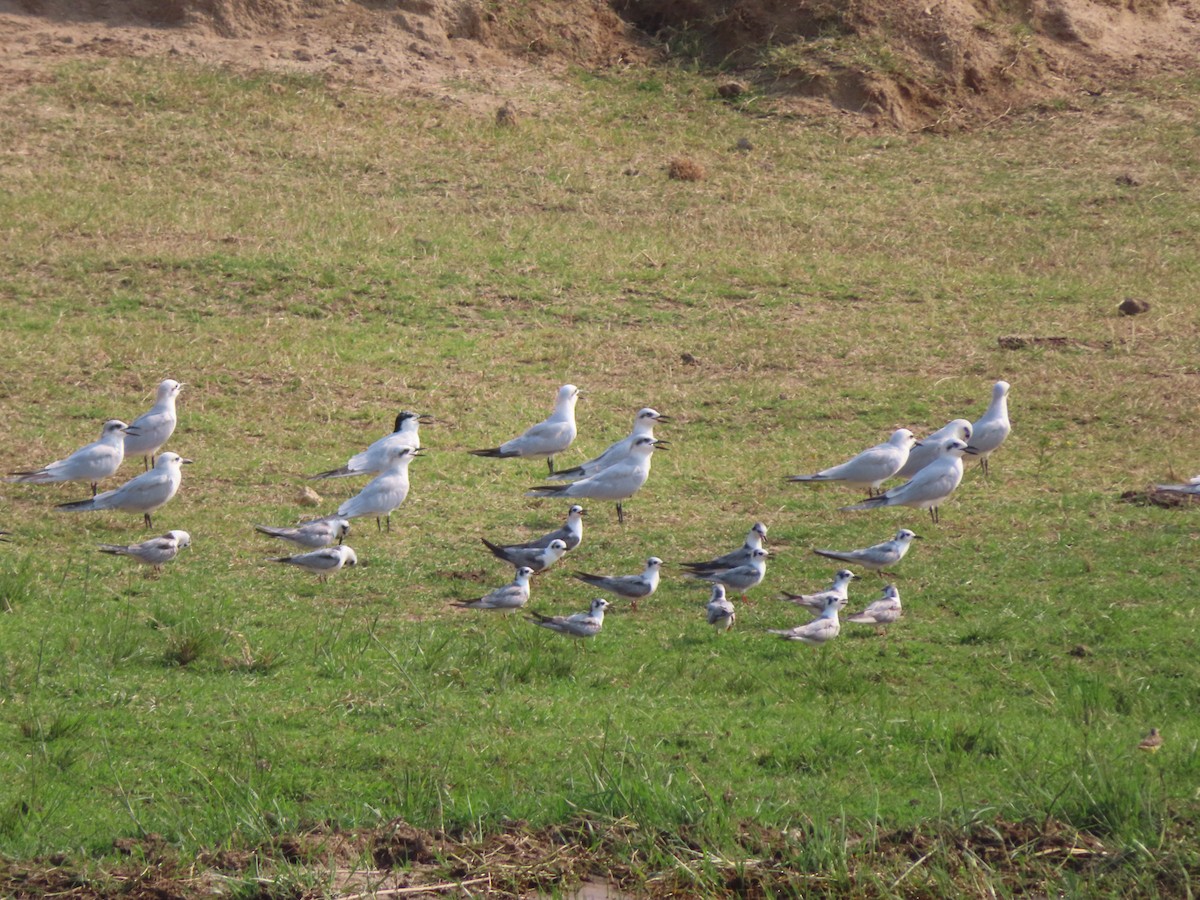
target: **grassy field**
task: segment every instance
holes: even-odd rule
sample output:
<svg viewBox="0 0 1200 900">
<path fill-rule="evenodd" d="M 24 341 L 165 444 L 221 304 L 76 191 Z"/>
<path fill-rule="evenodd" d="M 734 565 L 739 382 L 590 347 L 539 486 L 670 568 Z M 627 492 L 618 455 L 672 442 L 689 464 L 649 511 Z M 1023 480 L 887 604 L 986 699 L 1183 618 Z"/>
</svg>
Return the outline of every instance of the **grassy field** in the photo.
<svg viewBox="0 0 1200 900">
<path fill-rule="evenodd" d="M 245 78 L 184 64 L 111 62 L 72 65 L 0 97 L 0 280 L 4 470 L 48 462 L 95 438 L 103 419 L 138 415 L 164 376 L 185 382 L 173 449 L 196 461 L 150 533 L 132 514 L 57 514 L 53 504 L 85 496 L 86 486 L 2 486 L 0 566 L 0 892 L 21 893 L 15 871 L 65 867 L 85 886 L 164 845 L 187 860 L 240 851 L 254 861 L 221 884 L 233 896 L 324 896 L 339 892 L 319 853 L 298 860 L 279 848 L 285 835 L 371 832 L 397 820 L 473 847 L 519 831 L 548 837 L 546 854 L 494 877 L 493 890 L 556 889 L 584 872 L 553 852 L 560 837 L 627 886 L 652 893 L 903 896 L 1019 893 L 1189 896 L 1198 874 L 1197 511 L 1120 503 L 1121 492 L 1198 472 L 1200 162 L 1195 153 L 1199 82 L 1163 82 L 1013 117 L 972 135 L 861 135 L 722 103 L 692 76 L 633 71 L 530 90 L 514 130 L 463 104 L 360 93 L 282 77 Z M 531 609 L 581 611 L 595 593 L 567 571 L 636 572 L 649 554 L 668 561 L 663 587 L 635 614 L 618 604 L 598 638 L 582 647 L 523 622 L 450 607 L 510 579 L 477 539 L 521 540 L 558 525 L 569 503 L 526 498 L 544 463 L 475 459 L 463 451 L 497 444 L 547 413 L 559 384 L 580 384 L 580 438 L 562 463 L 581 462 L 624 433 L 645 404 L 673 416 L 650 480 L 619 527 L 611 504 L 591 502 L 583 546 L 535 581 Z M 349 540 L 363 564 L 326 584 L 263 560 L 284 549 L 251 530 L 310 513 L 293 502 L 304 474 L 332 468 L 385 432 L 401 407 L 436 416 L 389 534 L 359 519 Z M 857 492 L 782 481 L 833 464 L 905 426 L 924 434 L 955 417 L 978 418 L 997 378 L 1009 380 L 1014 433 L 983 480 L 973 465 L 936 527 L 919 511 L 838 512 Z M 854 625 L 823 649 L 788 644 L 764 633 L 805 620 L 776 593 L 824 586 L 836 567 L 809 550 L 880 542 L 905 526 L 923 536 L 896 576 L 907 614 L 885 639 Z M 756 519 L 768 523 L 773 560 L 731 633 L 718 639 L 702 621 L 707 592 L 669 564 L 731 550 Z M 157 580 L 96 549 L 185 528 L 196 542 Z M 435 879 L 475 876 L 489 868 L 434 854 Z M 682 154 L 706 168 L 700 182 L 668 180 L 666 161 Z M 329 512 L 362 482 L 316 483 Z M 1149 300 L 1149 314 L 1123 319 L 1115 309 L 1126 296 Z M 1151 726 L 1166 737 L 1153 757 L 1134 749 Z M 1000 336 L 1065 339 L 1003 350 Z M 852 592 L 852 607 L 875 594 L 874 577 Z"/>
</svg>

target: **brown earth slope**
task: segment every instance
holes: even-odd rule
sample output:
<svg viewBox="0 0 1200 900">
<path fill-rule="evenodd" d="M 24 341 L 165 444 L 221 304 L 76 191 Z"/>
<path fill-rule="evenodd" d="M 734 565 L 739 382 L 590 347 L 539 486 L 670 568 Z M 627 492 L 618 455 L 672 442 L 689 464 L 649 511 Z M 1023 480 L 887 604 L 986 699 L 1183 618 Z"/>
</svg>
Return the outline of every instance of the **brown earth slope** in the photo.
<svg viewBox="0 0 1200 900">
<path fill-rule="evenodd" d="M 11 81 L 37 77 L 54 61 L 73 56 L 147 56 L 174 54 L 245 69 L 310 73 L 379 90 L 447 94 L 447 79 L 466 80 L 493 92 L 489 104 L 530 79 L 552 77 L 566 63 L 594 68 L 686 58 L 706 65 L 717 81 L 739 80 L 726 93 L 744 89 L 767 107 L 792 111 L 851 113 L 863 123 L 907 129 L 969 125 L 1029 104 L 1197 66 L 1200 59 L 1200 0 L 610 0 L 252 0 L 0 0 L 0 78 Z"/>
</svg>

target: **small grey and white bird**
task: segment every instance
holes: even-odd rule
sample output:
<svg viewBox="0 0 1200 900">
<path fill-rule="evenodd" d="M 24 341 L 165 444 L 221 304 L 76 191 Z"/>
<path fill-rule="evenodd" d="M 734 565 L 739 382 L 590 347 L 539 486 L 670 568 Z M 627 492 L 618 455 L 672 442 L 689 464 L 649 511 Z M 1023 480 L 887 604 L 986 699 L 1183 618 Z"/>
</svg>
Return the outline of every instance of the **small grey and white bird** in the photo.
<svg viewBox="0 0 1200 900">
<path fill-rule="evenodd" d="M 550 474 L 554 473 L 553 459 L 555 454 L 565 451 L 575 439 L 577 432 L 575 417 L 575 408 L 579 395 L 579 390 L 575 385 L 565 384 L 558 390 L 553 412 L 547 419 L 532 426 L 518 436 L 494 448 L 468 451 L 473 455 L 496 458 L 546 458 Z"/>
<path fill-rule="evenodd" d="M 938 458 L 917 473 L 911 480 L 891 489 L 880 495 L 840 509 L 845 510 L 860 510 L 894 506 L 904 506 L 929 510 L 932 520 L 935 524 L 939 521 L 938 506 L 951 495 L 961 482 L 963 474 L 962 455 L 970 450 L 965 443 L 956 439 L 946 441 Z"/>
<path fill-rule="evenodd" d="M 555 540 L 562 540 L 565 544 L 568 551 L 576 549 L 582 543 L 583 531 L 583 518 L 586 513 L 585 508 L 577 504 L 570 507 L 566 521 L 563 526 L 536 539 L 526 542 L 514 544 L 502 545 L 502 549 L 509 550 L 542 549 L 546 547 Z"/>
<path fill-rule="evenodd" d="M 848 600 L 848 588 L 851 581 L 859 580 L 860 576 L 856 575 L 846 568 L 837 572 L 829 588 L 812 594 L 796 594 L 784 591 L 781 595 L 781 599 L 806 608 L 815 614 L 822 613 L 831 599 Z"/>
<path fill-rule="evenodd" d="M 733 604 L 727 597 L 724 585 L 717 583 L 712 586 L 712 592 L 706 607 L 707 623 L 712 626 L 720 633 L 727 631 L 733 626 L 736 616 Z"/>
<path fill-rule="evenodd" d="M 338 508 L 337 515 L 347 519 L 372 516 L 376 518 L 377 530 L 382 530 L 381 518 L 386 518 L 387 529 L 390 533 L 390 514 L 406 500 L 410 486 L 408 469 L 412 459 L 420 452 L 407 447 L 394 447 L 389 450 L 390 462 L 378 475 L 365 485 L 359 493 L 342 503 Z"/>
<path fill-rule="evenodd" d="M 860 549 L 845 551 L 814 549 L 814 553 L 820 556 L 841 561 L 877 572 L 881 578 L 886 574 L 884 570 L 898 563 L 908 551 L 913 540 L 921 538 L 909 529 L 900 529 L 893 539 Z"/>
<path fill-rule="evenodd" d="M 491 542 L 484 538 L 480 538 L 493 555 L 517 568 L 528 567 L 535 573 L 540 572 L 557 562 L 567 551 L 566 543 L 559 539 L 552 540 L 546 548 L 518 548 L 502 547 Z"/>
<path fill-rule="evenodd" d="M 946 440 L 953 438 L 969 443 L 972 431 L 970 422 L 965 419 L 958 418 L 951 421 L 941 428 L 916 443 L 910 451 L 907 462 L 895 475 L 896 478 L 909 479 L 931 462 L 938 457 Z"/>
<path fill-rule="evenodd" d="M 499 610 L 509 612 L 520 609 L 525 606 L 530 597 L 530 578 L 534 574 L 531 568 L 523 566 L 516 570 L 515 577 L 511 583 L 495 589 L 479 598 L 467 601 L 454 601 L 453 605 L 464 608 L 490 610 Z"/>
<path fill-rule="evenodd" d="M 652 595 L 658 587 L 661 567 L 663 562 L 660 558 L 650 557 L 643 572 L 637 575 L 625 576 L 601 576 L 579 571 L 572 573 L 573 577 L 596 588 L 616 595 L 631 601 L 631 610 L 636 611 L 640 600 Z"/>
<path fill-rule="evenodd" d="M 138 475 L 119 487 L 99 494 L 89 499 L 56 505 L 56 509 L 73 512 L 106 510 L 110 509 L 143 513 L 146 527 L 152 527 L 151 513 L 162 507 L 174 497 L 182 481 L 182 466 L 194 462 L 168 450 L 158 456 L 152 469 Z"/>
<path fill-rule="evenodd" d="M 792 482 L 841 482 L 854 487 L 866 488 L 870 494 L 878 490 L 884 481 L 894 476 L 907 461 L 910 450 L 915 442 L 912 432 L 903 427 L 893 432 L 887 441 L 863 451 L 846 462 L 811 475 L 790 476 L 786 480 Z"/>
<path fill-rule="evenodd" d="M 54 461 L 39 469 L 10 472 L 3 480 L 10 483 L 46 484 L 66 482 L 89 483 L 94 497 L 97 492 L 99 482 L 115 473 L 123 462 L 125 451 L 125 437 L 130 427 L 120 420 L 112 419 L 104 423 L 99 439 L 80 448 L 61 460 Z"/>
<path fill-rule="evenodd" d="M 142 564 L 151 566 L 155 573 L 161 572 L 162 566 L 176 558 L 180 550 L 191 546 L 192 541 L 189 533 L 182 530 L 172 530 L 163 535 L 136 544 L 124 545 L 100 544 L 97 549 L 107 554 L 127 556 Z"/>
<path fill-rule="evenodd" d="M 1154 484 L 1155 490 L 1160 491 L 1193 495 L 1200 495 L 1200 474 L 1191 478 L 1188 482 L 1181 484 Z"/>
<path fill-rule="evenodd" d="M 766 574 L 766 561 L 769 554 L 766 549 L 761 548 L 753 551 L 749 562 L 735 567 L 707 572 L 689 572 L 685 574 L 689 577 L 724 585 L 728 589 L 741 592 L 744 600 L 747 591 L 761 583 Z"/>
<path fill-rule="evenodd" d="M 343 543 L 351 529 L 350 522 L 346 519 L 334 516 L 312 520 L 295 527 L 275 527 L 255 525 L 256 531 L 272 537 L 283 539 L 304 548 L 315 549 Z"/>
<path fill-rule="evenodd" d="M 860 624 L 874 624 L 881 633 L 886 633 L 886 626 L 899 620 L 903 611 L 899 593 L 894 585 L 889 584 L 884 587 L 882 596 L 871 603 L 861 612 L 847 616 L 847 621 Z"/>
<path fill-rule="evenodd" d="M 177 423 L 176 400 L 183 384 L 168 378 L 159 383 L 156 392 L 156 400 L 151 408 L 130 423 L 125 436 L 124 454 L 128 457 L 142 456 L 145 470 L 149 470 L 154 462 L 154 455 L 166 443 L 173 433 Z"/>
<path fill-rule="evenodd" d="M 571 637 L 580 638 L 595 637 L 602 629 L 605 611 L 609 605 L 608 601 L 602 598 L 592 600 L 589 612 L 566 616 L 557 616 L 549 617 L 533 611 L 529 621 L 540 626 Z"/>
<path fill-rule="evenodd" d="M 654 438 L 654 427 L 658 422 L 669 422 L 669 417 L 661 414 L 652 408 L 643 408 L 636 414 L 631 434 L 612 444 L 600 455 L 580 465 L 558 471 L 550 475 L 548 481 L 572 481 L 591 476 L 625 458 L 629 453 L 636 440 L 642 437 Z"/>
<path fill-rule="evenodd" d="M 324 582 L 332 575 L 339 571 L 345 566 L 356 566 L 358 562 L 355 551 L 345 544 L 285 557 L 269 558 L 270 561 L 293 565 L 318 575 L 320 581 Z"/>
<path fill-rule="evenodd" d="M 407 410 L 399 413 L 396 418 L 393 432 L 378 439 L 365 450 L 351 457 L 345 466 L 309 476 L 310 480 L 341 478 L 380 473 L 389 465 L 393 457 L 391 452 L 397 448 L 406 448 L 413 451 L 420 449 L 419 425 L 424 424 L 432 424 L 435 420 L 428 415 L 415 413 Z"/>
<path fill-rule="evenodd" d="M 979 458 L 985 478 L 988 473 L 988 458 L 1005 440 L 1009 436 L 1011 429 L 1007 406 L 1007 397 L 1010 390 L 1010 384 L 1002 380 L 994 384 L 990 403 L 983 416 L 972 425 L 972 433 L 969 445 L 970 452 Z"/>
<path fill-rule="evenodd" d="M 739 549 L 707 561 L 699 562 L 687 562 L 680 564 L 686 569 L 698 572 L 708 572 L 731 568 L 748 563 L 752 557 L 753 551 L 764 547 L 764 543 L 768 530 L 766 524 L 757 521 L 751 528 L 743 545 Z"/>
<path fill-rule="evenodd" d="M 831 598 L 819 617 L 806 624 L 784 630 L 768 629 L 769 633 L 775 634 L 786 640 L 797 641 L 810 645 L 817 646 L 837 637 L 840 632 L 839 610 L 846 605 L 846 600 L 838 598 Z"/>
<path fill-rule="evenodd" d="M 619 523 L 623 523 L 623 501 L 632 497 L 645 483 L 650 473 L 652 454 L 656 448 L 665 446 L 666 442 L 643 436 L 635 441 L 628 456 L 591 476 L 563 485 L 536 486 L 527 491 L 527 496 L 546 497 L 581 498 L 616 501 Z"/>
</svg>

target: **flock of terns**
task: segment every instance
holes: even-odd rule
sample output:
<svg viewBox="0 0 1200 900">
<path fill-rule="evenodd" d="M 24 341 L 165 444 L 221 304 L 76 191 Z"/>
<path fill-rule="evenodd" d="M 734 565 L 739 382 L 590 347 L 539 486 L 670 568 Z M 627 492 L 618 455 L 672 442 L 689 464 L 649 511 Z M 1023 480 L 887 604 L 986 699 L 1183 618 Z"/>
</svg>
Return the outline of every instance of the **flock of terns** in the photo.
<svg viewBox="0 0 1200 900">
<path fill-rule="evenodd" d="M 990 455 L 1004 443 L 1011 430 L 1007 406 L 1009 383 L 997 381 L 985 413 L 973 423 L 959 417 L 918 442 L 909 429 L 897 429 L 885 442 L 867 449 L 839 465 L 786 479 L 798 483 L 837 483 L 867 491 L 868 498 L 843 510 L 904 506 L 927 510 L 936 524 L 940 506 L 963 480 L 963 454 L 979 457 L 985 477 Z M 152 514 L 167 504 L 179 490 L 186 458 L 162 449 L 175 431 L 181 383 L 169 378 L 159 383 L 153 407 L 128 424 L 115 418 L 104 423 L 98 440 L 40 469 L 11 472 L 4 481 L 24 484 L 85 483 L 91 486 L 91 498 L 57 505 L 62 511 L 118 510 L 142 514 L 147 527 L 152 527 Z M 345 544 L 353 519 L 375 517 L 378 529 L 390 528 L 390 514 L 404 502 L 409 492 L 408 464 L 420 453 L 419 425 L 434 422 L 430 416 L 403 411 L 396 417 L 393 431 L 350 458 L 345 465 L 310 476 L 316 480 L 374 476 L 334 512 L 291 527 L 254 526 L 263 534 L 290 542 L 305 552 L 269 559 L 307 569 L 323 578 L 357 562 L 355 551 Z M 578 434 L 574 413 L 580 390 L 569 383 L 558 389 L 552 415 L 498 446 L 469 452 L 487 458 L 546 459 L 550 484 L 531 487 L 528 496 L 615 501 L 619 522 L 624 522 L 623 502 L 635 495 L 649 477 L 653 452 L 668 443 L 654 437 L 655 426 L 670 419 L 650 407 L 637 411 L 631 432 L 594 458 L 572 468 L 555 470 L 554 458 L 569 448 Z M 582 543 L 584 507 L 572 504 L 563 526 L 529 542 L 501 545 L 482 539 L 489 552 L 515 569 L 513 581 L 482 596 L 454 604 L 469 609 L 517 611 L 529 603 L 531 577 L 555 564 Z M 688 577 L 712 583 L 706 621 L 719 631 L 730 629 L 737 615 L 728 590 L 745 595 L 765 579 L 767 526 L 755 522 L 741 548 L 707 561 L 682 563 Z M 838 635 L 850 583 L 860 577 L 843 567 L 828 589 L 811 594 L 783 593 L 782 598 L 816 615 L 812 621 L 791 629 L 770 631 L 786 639 L 818 646 Z M 903 558 L 918 535 L 904 527 L 891 539 L 865 548 L 841 551 L 816 548 L 815 554 L 884 575 Z M 576 571 L 573 577 L 608 594 L 628 600 L 632 609 L 658 589 L 663 561 L 651 556 L 639 574 L 612 576 Z M 133 545 L 100 544 L 101 552 L 130 557 L 158 571 L 192 543 L 188 531 L 175 530 Z M 565 635 L 588 638 L 600 632 L 609 600 L 597 597 L 587 611 L 568 616 L 547 616 L 533 612 L 529 621 Z M 897 587 L 888 583 L 879 598 L 847 620 L 884 629 L 903 615 Z M 143 457 L 144 471 L 115 489 L 98 493 L 98 484 L 116 473 L 126 457 Z M 1186 483 L 1156 485 L 1156 490 L 1200 495 L 1199 475 Z M 881 489 L 892 478 L 907 479 L 894 488 Z"/>
<path fill-rule="evenodd" d="M 85 483 L 91 486 L 91 498 L 57 505 L 63 511 L 117 510 L 142 514 L 147 527 L 152 527 L 152 515 L 176 496 L 188 458 L 162 449 L 175 431 L 181 383 L 168 378 L 158 385 L 154 406 L 128 424 L 116 418 L 104 423 L 99 440 L 39 469 L 12 472 L 4 481 L 24 484 Z M 837 483 L 867 491 L 867 499 L 841 509 L 857 510 L 896 506 L 927 509 L 936 524 L 940 504 L 951 496 L 963 478 L 963 454 L 978 456 L 986 476 L 989 456 L 1003 444 L 1010 431 L 1007 403 L 1009 384 L 997 381 L 987 411 L 975 422 L 957 418 L 919 442 L 909 429 L 897 429 L 887 441 L 814 474 L 789 476 L 788 482 Z M 314 572 L 322 579 L 358 562 L 354 550 L 345 544 L 353 518 L 376 518 L 377 529 L 390 528 L 390 514 L 404 502 L 409 492 L 409 463 L 421 453 L 419 426 L 432 423 L 431 417 L 402 410 L 391 431 L 339 467 L 310 476 L 317 480 L 372 476 L 365 486 L 331 513 L 291 527 L 254 526 L 259 532 L 294 544 L 304 552 L 270 559 Z M 655 426 L 670 419 L 650 407 L 637 411 L 631 433 L 583 464 L 555 471 L 554 458 L 568 449 L 577 437 L 575 410 L 580 390 L 569 383 L 558 389 L 550 416 L 496 447 L 469 451 L 479 457 L 547 460 L 547 484 L 529 488 L 528 496 L 613 501 L 620 522 L 624 522 L 623 502 L 633 497 L 649 478 L 653 453 L 668 443 L 654 437 Z M 562 527 L 526 543 L 502 545 L 482 539 L 489 552 L 515 569 L 513 581 L 475 599 L 454 602 L 468 609 L 517 611 L 529 602 L 531 577 L 553 565 L 582 543 L 584 507 L 574 504 Z M 745 594 L 764 580 L 769 553 L 764 544 L 768 527 L 756 522 L 740 548 L 710 560 L 682 563 L 688 577 L 712 584 L 706 620 L 720 632 L 732 627 L 737 614 L 727 592 Z M 839 611 L 847 604 L 849 583 L 859 577 L 843 567 L 828 589 L 812 594 L 783 594 L 783 598 L 816 615 L 812 621 L 791 629 L 771 631 L 786 639 L 820 645 L 840 633 Z M 606 593 L 628 601 L 632 609 L 657 590 L 664 561 L 651 556 L 639 574 L 614 576 L 577 571 L 572 576 Z M 857 550 L 814 550 L 819 555 L 884 575 L 904 557 L 917 534 L 901 528 L 891 540 Z M 135 545 L 99 545 L 102 552 L 126 556 L 159 570 L 192 542 L 187 531 L 173 530 Z M 530 615 L 531 622 L 566 635 L 587 638 L 600 632 L 609 600 L 597 597 L 586 612 L 568 616 Z M 877 600 L 847 620 L 885 628 L 903 614 L 899 592 L 889 583 Z M 144 471 L 115 489 L 98 492 L 99 483 L 115 474 L 126 457 L 143 457 Z M 1200 492 L 1200 477 L 1185 485 L 1162 487 Z M 908 479 L 887 491 L 882 484 L 892 478 Z"/>
</svg>

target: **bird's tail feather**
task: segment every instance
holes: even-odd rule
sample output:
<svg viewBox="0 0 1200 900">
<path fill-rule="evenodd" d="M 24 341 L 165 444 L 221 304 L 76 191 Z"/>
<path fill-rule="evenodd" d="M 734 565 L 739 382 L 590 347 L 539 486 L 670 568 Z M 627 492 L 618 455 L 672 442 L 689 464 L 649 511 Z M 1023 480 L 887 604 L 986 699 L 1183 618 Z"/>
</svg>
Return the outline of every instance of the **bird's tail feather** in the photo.
<svg viewBox="0 0 1200 900">
<path fill-rule="evenodd" d="M 565 492 L 570 485 L 555 486 L 553 485 L 543 485 L 541 486 L 533 486 L 526 492 L 526 496 L 541 497 L 545 497 L 566 496 Z"/>
<path fill-rule="evenodd" d="M 349 477 L 358 474 L 347 467 L 342 467 L 337 469 L 327 471 L 310 476 L 308 480 L 314 480 L 338 478 Z"/>
<path fill-rule="evenodd" d="M 518 454 L 511 452 L 504 452 L 498 447 L 494 448 L 483 449 L 467 451 L 472 455 L 481 457 L 498 458 L 511 458 Z"/>
<path fill-rule="evenodd" d="M 59 510 L 68 511 L 81 511 L 97 509 L 94 502 L 94 498 L 84 500 L 58 504 L 55 508 Z"/>
<path fill-rule="evenodd" d="M 888 505 L 888 498 L 882 495 L 877 497 L 869 498 L 857 504 L 838 508 L 841 511 L 847 511 L 864 510 L 883 507 Z"/>
</svg>

